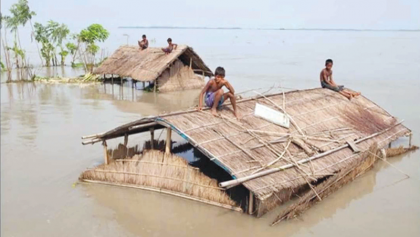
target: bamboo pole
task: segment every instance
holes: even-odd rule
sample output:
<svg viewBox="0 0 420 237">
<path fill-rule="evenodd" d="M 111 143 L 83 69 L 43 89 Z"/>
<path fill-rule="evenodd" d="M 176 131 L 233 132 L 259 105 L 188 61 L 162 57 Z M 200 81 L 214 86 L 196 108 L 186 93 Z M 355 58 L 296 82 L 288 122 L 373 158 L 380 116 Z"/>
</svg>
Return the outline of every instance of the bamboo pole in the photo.
<svg viewBox="0 0 420 237">
<path fill-rule="evenodd" d="M 412 133 L 410 133 L 409 136 L 409 143 L 408 147 L 411 148 L 412 146 Z"/>
<path fill-rule="evenodd" d="M 103 141 L 104 155 L 104 163 L 105 165 L 109 164 L 109 156 L 107 148 L 107 144 L 106 141 Z"/>
<path fill-rule="evenodd" d="M 127 146 L 128 142 L 128 134 L 125 134 L 124 137 L 124 146 Z"/>
<path fill-rule="evenodd" d="M 244 182 L 261 177 L 274 173 L 285 170 L 291 168 L 295 166 L 295 164 L 288 164 L 277 168 L 274 168 L 244 177 L 233 180 L 223 182 L 219 184 L 220 187 L 229 188 L 235 187 L 236 186 Z M 346 144 L 344 145 L 336 148 L 326 152 L 304 159 L 297 161 L 298 164 L 302 164 L 325 156 L 331 154 L 348 147 L 350 145 Z M 370 135 L 357 141 L 355 141 L 355 144 L 362 142 L 379 135 L 384 133 L 397 126 L 401 124 L 403 121 L 400 122 L 393 125 L 388 128 L 376 133 Z"/>
<path fill-rule="evenodd" d="M 171 128 L 167 128 L 166 138 L 166 142 L 165 153 L 170 154 L 171 150 L 172 141 L 171 140 L 171 132 L 172 132 Z"/>
<path fill-rule="evenodd" d="M 157 82 L 157 78 L 154 83 L 154 93 L 156 93 Z"/>
<path fill-rule="evenodd" d="M 252 215 L 253 213 L 253 212 L 254 196 L 252 192 L 250 190 L 249 195 L 249 203 L 248 210 L 248 214 Z"/>
<path fill-rule="evenodd" d="M 151 138 L 151 148 L 153 151 L 154 147 L 154 128 L 150 128 Z"/>
</svg>

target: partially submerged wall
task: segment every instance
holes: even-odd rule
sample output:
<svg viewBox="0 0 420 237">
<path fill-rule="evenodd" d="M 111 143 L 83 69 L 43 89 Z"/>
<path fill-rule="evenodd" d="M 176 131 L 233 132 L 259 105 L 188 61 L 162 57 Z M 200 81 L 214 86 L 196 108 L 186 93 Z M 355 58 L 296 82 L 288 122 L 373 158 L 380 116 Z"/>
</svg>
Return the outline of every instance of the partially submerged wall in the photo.
<svg viewBox="0 0 420 237">
<path fill-rule="evenodd" d="M 166 193 L 227 208 L 240 210 L 235 203 L 218 185 L 217 181 L 206 176 L 197 168 L 188 165 L 188 162 L 181 157 L 155 150 L 150 150 L 146 151 L 142 154 L 135 154 L 138 149 L 127 149 L 124 145 L 120 144 L 117 149 L 108 152 L 112 157 L 108 165 L 103 164 L 82 173 L 79 180 L 89 182 L 94 182 L 139 188 Z"/>
<path fill-rule="evenodd" d="M 193 70 L 188 66 L 184 65 L 178 58 L 171 67 L 165 70 L 157 80 L 158 86 L 160 92 L 165 92 L 185 90 L 192 89 L 201 89 L 205 84 L 204 76 L 196 75 Z"/>
</svg>

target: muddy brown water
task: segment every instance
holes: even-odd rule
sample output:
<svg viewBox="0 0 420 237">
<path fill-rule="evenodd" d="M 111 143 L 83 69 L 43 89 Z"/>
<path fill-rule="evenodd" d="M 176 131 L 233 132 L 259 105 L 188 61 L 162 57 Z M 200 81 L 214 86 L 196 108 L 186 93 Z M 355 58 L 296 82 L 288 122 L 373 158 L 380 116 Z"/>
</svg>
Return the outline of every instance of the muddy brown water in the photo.
<svg viewBox="0 0 420 237">
<path fill-rule="evenodd" d="M 105 131 L 143 116 L 189 108 L 197 104 L 198 90 L 154 95 L 132 89 L 128 83 L 124 87 L 98 84 L 90 86 L 33 84 L 29 83 L 13 84 L 1 83 L 1 236 L 267 236 L 420 236 L 420 151 L 389 159 L 392 164 L 412 177 L 408 179 L 397 170 L 384 162 L 378 162 L 373 169 L 311 208 L 298 219 L 283 222 L 274 227 L 268 227 L 282 208 L 277 209 L 259 219 L 238 213 L 184 199 L 152 192 L 118 187 L 86 184 L 74 184 L 82 170 L 103 163 L 102 149 L 100 145 L 81 146 L 81 136 Z M 343 76 L 343 82 L 355 88 L 397 117 L 405 120 L 405 125 L 413 130 L 413 143 L 420 145 L 420 58 L 419 33 L 376 35 L 349 33 L 344 37 L 341 33 L 331 33 L 336 40 L 330 41 L 335 47 L 339 39 L 346 43 L 348 38 L 359 47 L 367 42 L 381 42 L 365 49 L 360 61 L 352 52 L 359 48 L 334 48 L 340 52 L 355 56 L 354 60 L 343 59 L 353 70 L 341 65 L 334 72 Z M 274 63 L 266 51 L 261 58 L 236 58 L 229 60 L 223 52 L 203 54 L 213 69 L 221 60 L 226 68 L 231 68 L 229 78 L 239 91 L 257 87 L 268 87 L 279 81 L 286 86 L 296 88 L 310 88 L 318 85 L 319 70 L 323 63 L 313 63 L 320 58 L 307 53 L 305 59 L 289 50 L 286 56 L 290 58 L 290 63 L 280 63 L 281 73 L 275 68 L 268 69 L 265 65 Z M 129 138 L 129 145 L 140 144 L 149 134 Z M 254 65 L 249 74 L 239 69 L 241 65 Z M 394 145 L 409 143 L 407 137 L 394 142 Z M 307 46 L 297 43 L 296 51 Z M 323 36 L 318 36 L 322 42 L 327 41 Z M 114 145 L 122 139 L 113 141 L 110 145 Z M 383 56 L 376 56 L 379 51 L 383 52 Z M 157 131 L 155 137 L 160 135 Z"/>
</svg>

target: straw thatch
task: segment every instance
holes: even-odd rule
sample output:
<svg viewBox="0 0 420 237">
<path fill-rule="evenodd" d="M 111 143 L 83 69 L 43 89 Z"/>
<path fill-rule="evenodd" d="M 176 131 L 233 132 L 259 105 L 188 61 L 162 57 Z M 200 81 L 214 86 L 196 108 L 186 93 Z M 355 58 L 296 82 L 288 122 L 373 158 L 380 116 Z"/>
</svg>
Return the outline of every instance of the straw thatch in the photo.
<svg viewBox="0 0 420 237">
<path fill-rule="evenodd" d="M 236 121 L 233 116 L 231 105 L 225 105 L 220 112 L 221 117 L 214 117 L 208 112 L 187 111 L 152 117 L 144 118 L 122 126 L 108 132 L 95 136 L 91 142 L 95 142 L 142 131 L 145 124 L 155 123 L 159 126 L 170 127 L 226 171 L 235 179 L 242 178 L 268 171 L 274 172 L 243 183 L 255 196 L 257 200 L 255 212 L 260 216 L 276 206 L 290 199 L 292 194 L 306 188 L 320 180 L 330 176 L 346 168 L 351 164 L 362 159 L 364 153 L 373 143 L 377 143 L 380 149 L 399 137 L 409 134 L 410 130 L 405 127 L 392 116 L 373 102 L 362 96 L 349 101 L 341 95 L 330 90 L 324 89 L 311 89 L 306 90 L 275 94 L 238 101 L 237 108 L 242 117 L 241 121 Z M 291 125 L 289 129 L 276 125 L 253 115 L 256 103 L 262 104 L 276 110 L 286 112 L 291 119 Z M 356 154 L 348 146 L 348 142 L 355 143 L 361 152 Z"/>
<path fill-rule="evenodd" d="M 157 80 L 158 86 L 160 92 L 166 92 L 184 90 L 192 89 L 196 89 L 204 87 L 205 81 L 203 76 L 196 75 L 192 69 L 188 66 L 183 64 L 180 60 L 176 60 L 171 67 L 166 69 L 160 76 Z"/>
<path fill-rule="evenodd" d="M 96 74 L 115 74 L 121 77 L 129 77 L 138 81 L 154 81 L 168 68 L 172 66 L 174 62 L 178 59 L 185 65 L 189 66 L 199 75 L 211 76 L 213 75 L 211 71 L 197 54 L 193 50 L 193 49 L 185 45 L 179 45 L 176 50 L 173 50 L 170 54 L 166 55 L 160 48 L 154 48 L 150 47 L 145 50 L 141 50 L 136 46 L 122 46 L 118 49 L 93 72 Z"/>
<path fill-rule="evenodd" d="M 199 169 L 189 166 L 187 161 L 182 158 L 172 154 L 168 154 L 155 150 L 149 150 L 142 153 L 144 154 L 135 154 L 128 151 L 134 151 L 138 153 L 137 148 L 127 149 L 124 145 L 120 144 L 115 150 L 109 150 L 108 153 L 113 156 L 111 162 L 107 165 L 103 164 L 82 173 L 79 179 L 85 181 L 100 182 L 110 184 L 137 187 L 147 189 L 155 189 L 160 191 L 164 190 L 167 193 L 213 204 L 214 203 L 221 204 L 225 207 L 233 208 L 237 206 L 222 189 L 218 187 L 217 181 L 206 176 L 199 171 Z"/>
</svg>

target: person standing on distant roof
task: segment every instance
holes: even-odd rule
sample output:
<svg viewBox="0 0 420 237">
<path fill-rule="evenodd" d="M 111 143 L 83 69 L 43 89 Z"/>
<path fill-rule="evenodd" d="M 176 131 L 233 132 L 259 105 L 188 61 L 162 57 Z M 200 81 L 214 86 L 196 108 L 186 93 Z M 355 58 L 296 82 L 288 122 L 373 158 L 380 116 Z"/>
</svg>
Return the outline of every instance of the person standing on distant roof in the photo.
<svg viewBox="0 0 420 237">
<path fill-rule="evenodd" d="M 168 47 L 164 48 L 162 48 L 162 51 L 166 54 L 168 54 L 172 52 L 172 50 L 176 49 L 174 50 L 176 50 L 178 45 L 177 44 L 173 44 L 172 41 L 172 39 L 170 38 L 167 39 L 168 45 Z"/>
<path fill-rule="evenodd" d="M 148 41 L 145 34 L 144 36 L 143 34 L 142 39 L 143 40 L 139 41 L 138 42 L 140 49 L 141 50 L 147 49 L 148 47 Z"/>
</svg>

